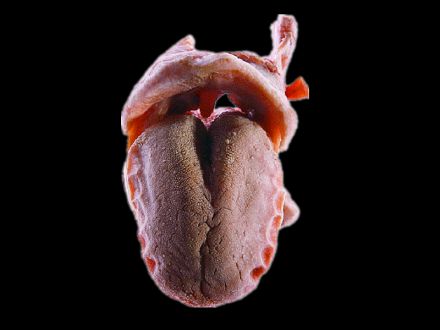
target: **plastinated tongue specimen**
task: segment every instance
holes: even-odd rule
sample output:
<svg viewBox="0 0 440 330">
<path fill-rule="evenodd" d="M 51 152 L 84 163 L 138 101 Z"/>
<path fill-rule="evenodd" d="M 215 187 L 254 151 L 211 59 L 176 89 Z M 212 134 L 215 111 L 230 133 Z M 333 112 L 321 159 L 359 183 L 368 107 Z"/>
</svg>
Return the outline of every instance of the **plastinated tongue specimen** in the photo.
<svg viewBox="0 0 440 330">
<path fill-rule="evenodd" d="M 216 53 L 196 50 L 194 38 L 190 36 L 185 37 L 159 57 L 134 88 L 123 109 L 122 118 L 122 130 L 128 137 L 128 148 L 124 171 L 125 186 L 129 202 L 138 224 L 138 236 L 142 249 L 142 256 L 150 274 L 157 285 L 167 296 L 193 307 L 214 307 L 239 300 L 256 288 L 262 275 L 268 271 L 276 251 L 278 230 L 295 222 L 300 212 L 283 185 L 283 173 L 278 153 L 287 149 L 297 127 L 297 117 L 289 101 L 308 98 L 308 87 L 301 77 L 286 87 L 285 76 L 297 40 L 297 24 L 292 16 L 280 15 L 271 27 L 273 44 L 272 52 L 263 58 L 249 51 Z M 216 101 L 225 94 L 234 107 L 216 107 Z"/>
</svg>

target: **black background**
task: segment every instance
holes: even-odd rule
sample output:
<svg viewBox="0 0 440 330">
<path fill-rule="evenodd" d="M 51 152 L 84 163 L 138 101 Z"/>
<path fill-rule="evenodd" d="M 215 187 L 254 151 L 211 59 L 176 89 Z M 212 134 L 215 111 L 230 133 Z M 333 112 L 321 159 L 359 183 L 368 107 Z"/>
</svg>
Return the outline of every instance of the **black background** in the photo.
<svg viewBox="0 0 440 330">
<path fill-rule="evenodd" d="M 37 60 L 38 75 L 50 81 L 44 85 L 47 109 L 37 119 L 47 127 L 39 131 L 47 147 L 27 151 L 34 152 L 35 165 L 42 173 L 35 196 L 46 217 L 37 226 L 45 232 L 34 252 L 39 257 L 33 266 L 39 275 L 31 278 L 31 286 L 38 291 L 28 303 L 33 306 L 42 304 L 38 297 L 46 296 L 42 316 L 58 315 L 72 321 L 93 317 L 99 320 L 134 319 L 148 325 L 154 321 L 226 322 L 233 320 L 296 324 L 303 321 L 311 325 L 324 321 L 348 322 L 351 318 L 364 322 L 389 312 L 387 305 L 393 288 L 383 270 L 390 260 L 377 254 L 385 226 L 380 219 L 388 217 L 386 212 L 378 212 L 380 187 L 375 187 L 375 169 L 384 150 L 372 149 L 381 126 L 372 117 L 371 85 L 378 70 L 376 54 L 370 46 L 375 33 L 366 7 L 319 7 L 294 5 L 277 8 L 262 8 L 257 12 L 219 8 L 208 14 L 170 6 L 167 11 L 137 8 L 119 12 L 118 8 L 82 9 L 78 11 L 65 10 L 45 21 L 34 35 L 39 47 L 44 49 Z M 310 100 L 293 103 L 299 118 L 299 128 L 288 150 L 280 155 L 284 169 L 285 183 L 302 212 L 298 222 L 280 233 L 279 246 L 272 268 L 262 279 L 258 289 L 241 301 L 215 309 L 191 309 L 167 298 L 154 286 L 141 259 L 135 221 L 127 203 L 122 184 L 122 168 L 125 157 L 126 140 L 120 129 L 121 109 L 133 86 L 156 57 L 185 35 L 193 34 L 197 48 L 215 51 L 232 50 L 251 50 L 262 55 L 270 53 L 271 43 L 269 27 L 279 13 L 294 14 L 299 24 L 299 39 L 287 76 L 287 83 L 302 75 L 310 85 Z M 366 193 L 376 188 L 377 194 Z M 375 49 L 380 46 L 375 39 Z M 367 304 L 372 298 L 375 304 Z"/>
</svg>

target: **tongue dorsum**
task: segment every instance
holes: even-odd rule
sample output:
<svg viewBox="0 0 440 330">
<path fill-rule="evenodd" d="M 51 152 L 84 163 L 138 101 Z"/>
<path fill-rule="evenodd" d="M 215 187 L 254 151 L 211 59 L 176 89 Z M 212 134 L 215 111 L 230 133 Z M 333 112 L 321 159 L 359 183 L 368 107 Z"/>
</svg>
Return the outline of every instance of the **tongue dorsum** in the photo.
<svg viewBox="0 0 440 330">
<path fill-rule="evenodd" d="M 124 107 L 122 117 L 122 126 L 124 133 L 128 135 L 129 147 L 143 130 L 168 114 L 168 106 L 177 98 L 187 97 L 188 103 L 184 111 L 199 109 L 203 117 L 208 117 L 214 111 L 215 99 L 226 93 L 233 103 L 264 129 L 269 137 L 276 151 L 286 151 L 297 127 L 297 117 L 288 100 L 308 97 L 308 87 L 303 81 L 288 90 L 293 97 L 286 96 L 285 74 L 296 44 L 297 32 L 297 24 L 292 16 L 280 15 L 278 19 L 271 27 L 272 33 L 273 49 L 269 56 L 262 57 L 250 52 L 217 53 L 195 50 L 195 39 L 191 36 L 185 37 L 161 55 L 147 71 L 134 88 Z"/>
</svg>

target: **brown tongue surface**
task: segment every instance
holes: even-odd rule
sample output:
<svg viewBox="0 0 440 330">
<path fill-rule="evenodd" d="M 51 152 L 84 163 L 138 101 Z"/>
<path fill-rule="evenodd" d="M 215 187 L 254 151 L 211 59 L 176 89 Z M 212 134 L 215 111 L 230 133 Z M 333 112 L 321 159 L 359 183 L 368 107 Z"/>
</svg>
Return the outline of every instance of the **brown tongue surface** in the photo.
<svg viewBox="0 0 440 330">
<path fill-rule="evenodd" d="M 257 287 L 259 277 L 267 270 L 276 248 L 276 238 L 273 234 L 273 229 L 278 229 L 282 219 L 282 206 L 283 196 L 281 170 L 279 160 L 266 133 L 259 125 L 236 113 L 224 113 L 212 123 L 208 129 L 194 116 L 178 115 L 168 116 L 158 123 L 147 128 L 132 145 L 128 152 L 125 177 L 128 195 L 138 223 L 140 240 L 144 243 L 142 253 L 153 279 L 165 294 L 188 305 L 197 306 L 215 306 L 238 300 Z"/>
</svg>

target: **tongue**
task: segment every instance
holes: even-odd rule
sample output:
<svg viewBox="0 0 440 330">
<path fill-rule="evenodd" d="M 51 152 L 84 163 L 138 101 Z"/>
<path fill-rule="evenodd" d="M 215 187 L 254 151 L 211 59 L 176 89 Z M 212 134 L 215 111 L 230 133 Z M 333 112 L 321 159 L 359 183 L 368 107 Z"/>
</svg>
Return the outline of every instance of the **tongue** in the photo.
<svg viewBox="0 0 440 330">
<path fill-rule="evenodd" d="M 239 299 L 256 287 L 260 278 L 269 266 L 276 248 L 277 231 L 281 225 L 284 196 L 281 167 L 279 160 L 266 133 L 259 125 L 243 116 L 240 110 L 235 108 L 221 108 L 207 129 L 196 117 L 202 114 L 190 116 L 180 115 L 170 116 L 145 130 L 129 149 L 126 168 L 127 188 L 132 207 L 139 225 L 139 236 L 143 244 L 143 255 L 155 282 L 167 295 L 188 305 L 197 306 L 215 306 Z"/>
</svg>

